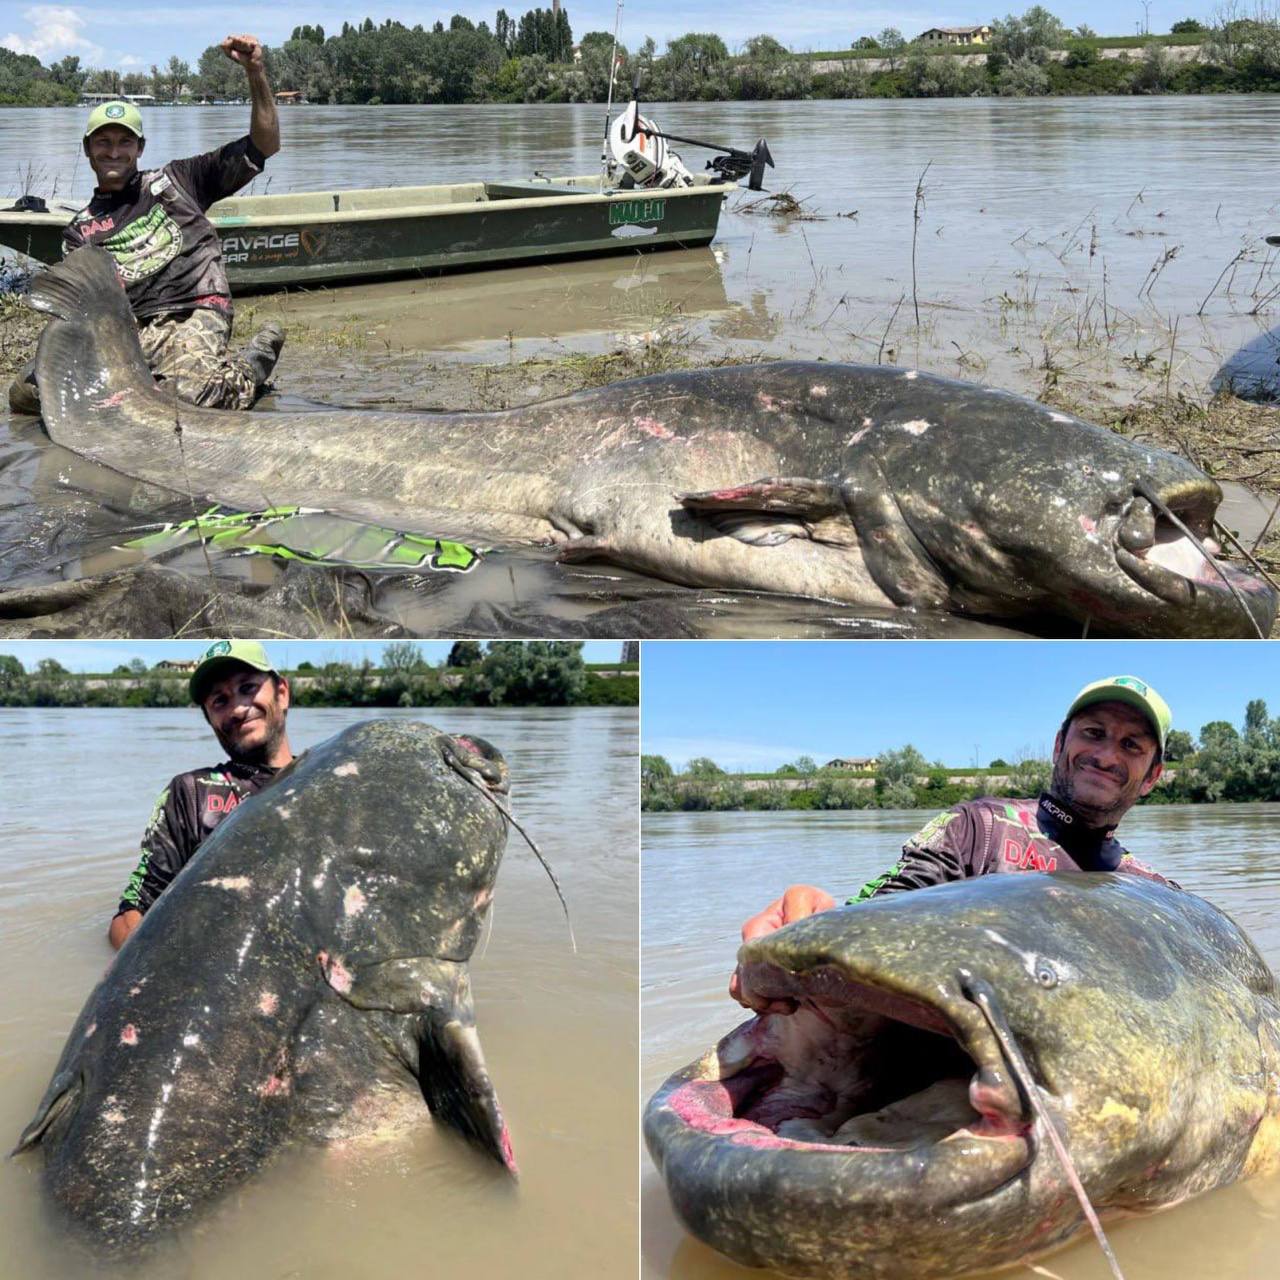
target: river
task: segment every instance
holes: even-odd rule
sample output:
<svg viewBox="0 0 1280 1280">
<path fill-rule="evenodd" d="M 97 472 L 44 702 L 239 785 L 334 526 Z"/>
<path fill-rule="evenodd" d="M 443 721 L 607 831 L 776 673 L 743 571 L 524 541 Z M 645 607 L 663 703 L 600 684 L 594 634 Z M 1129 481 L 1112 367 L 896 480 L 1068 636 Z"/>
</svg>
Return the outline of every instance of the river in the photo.
<svg viewBox="0 0 1280 1280">
<path fill-rule="evenodd" d="M 822 813 L 645 814 L 642 826 L 642 1087 L 646 1099 L 670 1072 L 696 1058 L 745 1016 L 725 994 L 743 922 L 795 881 L 823 886 L 840 899 L 892 865 L 902 844 L 930 816 L 925 812 L 859 811 Z M 1142 807 L 1128 814 L 1122 831 L 1127 847 L 1178 882 L 1224 909 L 1249 933 L 1273 969 L 1280 969 L 1280 866 L 1275 839 L 1280 805 Z M 1118 1222 L 1107 1229 L 1127 1280 L 1253 1280 L 1272 1273 L 1280 1236 L 1280 1178 L 1223 1188 L 1157 1217 Z M 733 1265 L 683 1233 L 671 1211 L 660 1179 L 649 1162 L 642 1178 L 642 1280 L 736 1280 L 765 1274 Z M 1090 1236 L 1035 1268 L 1022 1267 L 1000 1273 L 1021 1280 L 1037 1275 L 1070 1280 L 1098 1280 L 1111 1273 Z"/>
<path fill-rule="evenodd" d="M 307 402 L 457 408 L 515 404 L 556 394 L 565 384 L 522 360 L 609 351 L 654 352 L 669 344 L 704 358 L 796 357 L 908 365 L 1035 395 L 1048 388 L 1092 405 L 1174 394 L 1201 401 L 1224 363 L 1241 348 L 1274 373 L 1275 254 L 1261 238 L 1278 227 L 1269 161 L 1280 102 L 1265 96 L 660 104 L 645 110 L 674 133 L 742 146 L 766 136 L 777 162 L 768 186 L 799 199 L 802 216 L 772 217 L 752 192 L 732 197 L 712 248 L 259 297 L 241 305 L 307 339 L 286 350 L 268 408 L 302 408 Z M 466 583 L 381 578 L 348 612 L 423 634 L 574 634 L 583 627 L 651 635 L 832 635 L 902 633 L 901 620 L 848 609 L 663 590 L 630 571 L 567 568 L 519 553 Z M 271 192 L 591 171 L 597 166 L 604 108 L 587 105 L 284 109 L 282 149 L 254 190 Z M 173 518 L 154 498 L 122 500 L 120 479 L 51 447 L 40 430 L 0 418 L 0 543 L 15 553 L 0 583 L 47 583 L 122 567 L 113 545 L 148 518 Z M 93 183 L 78 144 L 83 112 L 70 109 L 0 109 L 0 187 L 84 201 Z M 148 162 L 211 148 L 246 128 L 247 107 L 153 109 L 148 111 Z M 213 552 L 225 600 L 281 586 L 279 566 L 249 568 Z M 133 630 L 103 604 L 87 616 L 42 618 L 50 634 Z M 906 634 L 964 634 L 963 623 L 926 621 Z M 1248 539 L 1270 512 L 1269 500 L 1235 525 Z M 196 574 L 210 562 L 192 550 L 175 565 Z M 340 612 L 318 608 L 322 633 L 341 624 Z M 694 169 L 709 154 L 684 147 Z M 237 625 L 268 625 L 246 610 Z"/>
<path fill-rule="evenodd" d="M 435 1271 L 478 1277 L 590 1277 L 633 1273 L 637 1247 L 637 1048 L 636 713 L 625 709 L 521 710 L 419 709 L 411 714 L 447 730 L 480 732 L 503 751 L 511 765 L 513 810 L 538 842 L 561 880 L 573 917 L 579 953 L 572 955 L 559 903 L 540 866 L 514 832 L 499 877 L 490 937 L 471 966 L 478 1027 L 521 1166 L 518 1186 L 425 1120 L 419 1132 L 377 1145 L 292 1150 L 230 1196 L 202 1226 L 182 1233 L 175 1248 L 129 1268 L 143 1280 L 229 1276 L 330 1278 Z M 0 992 L 0 1128 L 7 1150 L 34 1112 L 75 1015 L 111 957 L 104 934 L 156 796 L 174 771 L 214 760 L 215 744 L 196 710 L 70 710 L 0 709 L 0 748 L 8 774 L 0 825 L 0 967 L 7 977 Z M 0 1278 L 47 1280 L 94 1272 L 42 1209 L 38 1157 L 0 1163 Z M 294 709 L 289 728 L 296 750 L 368 715 L 354 710 Z"/>
</svg>

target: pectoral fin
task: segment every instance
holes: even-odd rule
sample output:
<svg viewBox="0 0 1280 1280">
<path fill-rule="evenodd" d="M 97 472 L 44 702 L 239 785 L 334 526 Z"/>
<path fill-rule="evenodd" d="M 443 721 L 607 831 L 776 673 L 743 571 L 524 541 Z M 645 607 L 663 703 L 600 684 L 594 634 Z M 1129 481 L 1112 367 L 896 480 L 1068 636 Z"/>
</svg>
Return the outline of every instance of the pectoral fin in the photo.
<svg viewBox="0 0 1280 1280">
<path fill-rule="evenodd" d="M 50 1085 L 36 1115 L 23 1131 L 14 1149 L 10 1152 L 11 1156 L 31 1150 L 40 1142 L 48 1130 L 60 1121 L 71 1116 L 79 1105 L 82 1096 L 83 1082 L 79 1074 L 63 1072 L 56 1076 Z"/>
<path fill-rule="evenodd" d="M 699 517 L 719 534 L 753 545 L 774 546 L 796 537 L 838 545 L 857 545 L 857 534 L 848 516 L 841 486 L 830 482 L 796 477 L 771 477 L 728 488 L 675 495 L 685 510 Z"/>
<path fill-rule="evenodd" d="M 463 962 L 426 957 L 405 957 L 348 970 L 341 960 L 322 951 L 318 959 L 325 981 L 349 1004 L 358 1009 L 387 1012 L 409 1018 L 406 1035 L 417 1041 L 416 1075 L 425 1101 L 437 1120 L 452 1127 L 501 1162 L 514 1175 L 517 1171 L 511 1140 L 484 1059 L 476 1027 L 467 969 Z"/>
<path fill-rule="evenodd" d="M 434 1117 L 458 1131 L 502 1163 L 513 1175 L 518 1172 L 510 1136 L 485 1062 L 474 1020 L 469 991 L 453 1008 L 433 1009 L 423 1016 L 420 1042 L 419 1081 L 425 1099 Z"/>
</svg>

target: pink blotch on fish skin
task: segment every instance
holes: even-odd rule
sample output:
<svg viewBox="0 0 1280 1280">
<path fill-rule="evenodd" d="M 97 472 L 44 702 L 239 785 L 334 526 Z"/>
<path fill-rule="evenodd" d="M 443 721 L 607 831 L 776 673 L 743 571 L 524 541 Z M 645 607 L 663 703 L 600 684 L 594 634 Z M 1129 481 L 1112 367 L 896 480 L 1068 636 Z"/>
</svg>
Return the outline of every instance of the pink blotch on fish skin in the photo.
<svg viewBox="0 0 1280 1280">
<path fill-rule="evenodd" d="M 1096 532 L 1096 522 L 1091 518 L 1082 514 L 1079 518 L 1079 525 L 1084 532 L 1088 533 L 1092 533 Z"/>
<path fill-rule="evenodd" d="M 292 1084 L 288 1078 L 273 1074 L 266 1082 L 260 1086 L 258 1091 L 260 1095 L 267 1097 L 290 1093 Z"/>
<path fill-rule="evenodd" d="M 343 902 L 344 915 L 348 917 L 358 916 L 365 910 L 367 903 L 366 896 L 359 887 L 352 885 L 345 891 Z"/>
<path fill-rule="evenodd" d="M 675 438 L 675 433 L 658 420 L 648 417 L 642 417 L 635 420 L 636 427 L 654 438 L 666 440 Z"/>
<path fill-rule="evenodd" d="M 353 980 L 351 973 L 347 970 L 340 959 L 330 957 L 326 951 L 321 951 L 317 958 L 321 966 L 326 982 L 336 991 L 344 994 L 350 991 Z"/>
<path fill-rule="evenodd" d="M 130 996 L 135 996 L 141 993 L 142 989 L 140 985 L 136 985 L 131 988 L 129 992 Z"/>
<path fill-rule="evenodd" d="M 767 411 L 777 411 L 779 407 L 779 401 L 771 395 L 763 391 L 758 391 L 756 395 L 757 402 L 761 407 Z"/>
<path fill-rule="evenodd" d="M 87 1028 L 84 1034 L 84 1040 L 90 1038 L 95 1032 L 97 1028 L 96 1020 Z"/>
<path fill-rule="evenodd" d="M 493 888 L 486 888 L 477 892 L 474 901 L 475 909 L 483 909 L 489 905 L 493 898 Z"/>
<path fill-rule="evenodd" d="M 125 1026 L 122 1031 L 120 1037 L 120 1043 L 129 1046 L 136 1046 L 139 1041 L 139 1035 L 137 1029 L 134 1024 L 130 1023 Z"/>
<path fill-rule="evenodd" d="M 259 999 L 257 1007 L 260 1013 L 266 1016 L 270 1016 L 275 1014 L 279 1006 L 279 1001 L 278 997 L 275 993 L 268 991 L 264 991 Z"/>
<path fill-rule="evenodd" d="M 128 394 L 128 390 L 120 390 L 109 396 L 95 402 L 93 408 L 102 409 L 116 407 L 122 403 Z"/>
</svg>

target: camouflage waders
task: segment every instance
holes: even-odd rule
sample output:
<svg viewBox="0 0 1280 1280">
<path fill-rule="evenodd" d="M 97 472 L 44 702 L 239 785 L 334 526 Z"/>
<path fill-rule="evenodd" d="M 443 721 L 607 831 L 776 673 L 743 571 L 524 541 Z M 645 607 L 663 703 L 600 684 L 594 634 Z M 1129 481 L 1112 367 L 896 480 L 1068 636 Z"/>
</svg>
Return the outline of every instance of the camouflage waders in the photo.
<svg viewBox="0 0 1280 1280">
<path fill-rule="evenodd" d="M 201 406 L 230 409 L 247 409 L 253 404 L 259 385 L 254 370 L 246 360 L 226 355 L 232 327 L 231 314 L 205 307 L 197 307 L 189 312 L 167 313 L 140 320 L 138 332 L 144 356 L 154 375 L 183 400 Z"/>
</svg>

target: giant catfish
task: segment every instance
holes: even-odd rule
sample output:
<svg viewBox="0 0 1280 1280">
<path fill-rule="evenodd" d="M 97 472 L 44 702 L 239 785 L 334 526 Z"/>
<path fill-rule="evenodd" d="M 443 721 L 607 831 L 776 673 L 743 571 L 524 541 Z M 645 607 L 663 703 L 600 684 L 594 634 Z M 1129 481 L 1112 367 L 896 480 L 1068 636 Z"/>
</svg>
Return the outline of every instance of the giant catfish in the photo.
<svg viewBox="0 0 1280 1280">
<path fill-rule="evenodd" d="M 801 1276 L 926 1280 L 1017 1263 L 1059 1246 L 1085 1228 L 1081 1210 L 1044 1126 L 1056 1125 L 1093 1207 L 1103 1216 L 1155 1211 L 1226 1183 L 1280 1167 L 1280 999 L 1275 978 L 1249 940 L 1229 918 L 1197 896 L 1132 875 L 1059 873 L 985 877 L 879 898 L 817 915 L 745 944 L 738 954 L 742 981 L 753 1002 L 778 1001 L 794 1010 L 754 1017 L 664 1084 L 647 1106 L 644 1134 L 679 1219 L 695 1236 L 739 1262 Z M 1017 1080 L 1002 1039 L 1026 1060 L 1043 1120 Z"/>
<path fill-rule="evenodd" d="M 558 543 L 562 559 L 604 558 L 676 583 L 775 592 L 877 606 L 901 606 L 1031 620 L 1073 619 L 1101 632 L 1156 636 L 1252 636 L 1270 631 L 1278 596 L 1262 578 L 1204 556 L 1186 534 L 1208 540 L 1222 495 L 1217 484 L 1185 460 L 1008 393 L 902 369 L 794 362 L 656 375 L 529 406 L 491 413 L 381 413 L 337 409 L 272 415 L 193 408 L 154 384 L 141 353 L 127 300 L 106 252 L 88 246 L 33 281 L 29 303 L 55 317 L 41 337 L 35 366 L 44 420 L 54 442 L 134 478 L 246 509 L 298 504 L 392 527 L 489 545 Z"/>
<path fill-rule="evenodd" d="M 48 1088 L 17 1149 L 43 1151 L 46 1192 L 100 1251 L 133 1251 L 254 1172 L 285 1140 L 347 1137 L 412 1111 L 412 1098 L 515 1173 L 512 1146 L 476 1033 L 467 966 L 490 901 L 508 830 L 503 811 L 508 772 L 503 756 L 482 739 L 448 735 L 425 724 L 397 720 L 359 723 L 310 750 L 222 822 L 145 917 L 89 998 L 71 1033 Z"/>
</svg>

